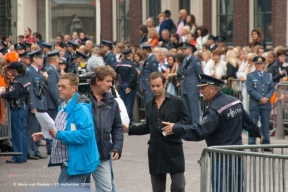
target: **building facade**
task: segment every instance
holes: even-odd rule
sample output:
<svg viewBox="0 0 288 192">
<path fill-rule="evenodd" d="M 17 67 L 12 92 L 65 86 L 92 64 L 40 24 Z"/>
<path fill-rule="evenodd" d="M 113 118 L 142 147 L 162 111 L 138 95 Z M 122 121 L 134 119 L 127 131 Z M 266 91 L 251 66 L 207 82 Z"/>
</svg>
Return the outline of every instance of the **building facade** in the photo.
<svg viewBox="0 0 288 192">
<path fill-rule="evenodd" d="M 15 41 L 18 34 L 24 34 L 24 27 L 30 27 L 33 31 L 39 31 L 45 40 L 52 43 L 58 33 L 71 34 L 72 31 L 84 31 L 97 45 L 104 39 L 113 41 L 130 40 L 130 45 L 137 45 L 139 41 L 139 26 L 146 23 L 147 18 L 152 17 L 158 25 L 158 14 L 167 9 L 171 10 L 172 15 L 171 17 L 176 25 L 178 21 L 178 13 L 180 9 L 185 9 L 196 17 L 196 22 L 198 26 L 202 25 L 206 26 L 211 34 L 226 36 L 229 45 L 240 46 L 244 46 L 248 45 L 251 37 L 250 33 L 252 29 L 257 28 L 261 29 L 266 44 L 275 46 L 279 45 L 288 46 L 287 14 L 288 6 L 288 0 L 80 0 L 19 0 L 15 1 L 11 1 L 12 12 L 12 17 L 7 21 L 11 22 L 11 32 Z M 73 22 L 75 18 L 78 18 L 82 24 Z"/>
</svg>

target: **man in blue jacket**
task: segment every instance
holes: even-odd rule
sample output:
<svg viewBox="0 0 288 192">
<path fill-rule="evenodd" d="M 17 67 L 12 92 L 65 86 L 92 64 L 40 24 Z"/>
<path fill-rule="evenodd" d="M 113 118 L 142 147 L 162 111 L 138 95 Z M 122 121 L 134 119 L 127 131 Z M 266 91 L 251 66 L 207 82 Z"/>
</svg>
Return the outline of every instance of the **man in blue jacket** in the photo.
<svg viewBox="0 0 288 192">
<path fill-rule="evenodd" d="M 159 40 L 162 41 L 163 41 L 162 35 L 162 31 L 165 29 L 169 31 L 170 33 L 175 32 L 176 32 L 176 27 L 173 21 L 170 17 L 171 16 L 171 12 L 169 10 L 165 10 L 167 11 L 164 11 L 165 18 L 163 22 L 161 23 L 159 31 L 159 36 L 160 34 Z"/>
<path fill-rule="evenodd" d="M 58 182 L 61 187 L 61 183 L 69 183 L 78 184 L 85 183 L 87 176 L 96 169 L 100 162 L 98 153 L 96 139 L 95 141 L 94 125 L 90 100 L 85 95 L 78 95 L 77 88 L 78 90 L 79 79 L 75 74 L 69 73 L 61 75 L 59 83 L 57 85 L 59 92 L 59 97 L 65 101 L 60 106 L 55 122 L 56 130 L 50 130 L 49 133 L 54 138 L 49 165 L 50 166 L 61 166 L 61 171 Z M 32 135 L 34 141 L 40 140 L 48 136 L 40 132 L 39 132 Z"/>
</svg>

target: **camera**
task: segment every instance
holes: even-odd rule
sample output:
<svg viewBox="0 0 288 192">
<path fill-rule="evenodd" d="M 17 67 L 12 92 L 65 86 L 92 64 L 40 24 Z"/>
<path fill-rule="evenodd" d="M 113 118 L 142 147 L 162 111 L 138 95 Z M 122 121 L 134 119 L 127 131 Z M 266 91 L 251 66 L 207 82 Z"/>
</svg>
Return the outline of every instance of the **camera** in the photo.
<svg viewBox="0 0 288 192">
<path fill-rule="evenodd" d="M 87 81 L 87 80 L 91 80 L 91 79 L 96 77 L 96 73 L 92 72 L 87 72 L 89 73 L 85 73 L 83 74 L 77 75 L 79 79 L 78 92 L 79 94 L 84 95 L 88 95 L 91 91 L 90 83 L 88 82 Z"/>
</svg>

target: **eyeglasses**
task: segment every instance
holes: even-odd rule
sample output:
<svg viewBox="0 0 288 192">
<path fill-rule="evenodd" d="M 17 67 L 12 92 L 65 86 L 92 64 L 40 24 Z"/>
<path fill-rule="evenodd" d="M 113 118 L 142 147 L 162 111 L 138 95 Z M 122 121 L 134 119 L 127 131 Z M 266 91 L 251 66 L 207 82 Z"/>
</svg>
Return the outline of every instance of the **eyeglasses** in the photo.
<svg viewBox="0 0 288 192">
<path fill-rule="evenodd" d="M 57 86 L 58 90 L 60 88 L 64 90 L 71 87 L 72 86 L 59 85 L 58 83 Z"/>
</svg>

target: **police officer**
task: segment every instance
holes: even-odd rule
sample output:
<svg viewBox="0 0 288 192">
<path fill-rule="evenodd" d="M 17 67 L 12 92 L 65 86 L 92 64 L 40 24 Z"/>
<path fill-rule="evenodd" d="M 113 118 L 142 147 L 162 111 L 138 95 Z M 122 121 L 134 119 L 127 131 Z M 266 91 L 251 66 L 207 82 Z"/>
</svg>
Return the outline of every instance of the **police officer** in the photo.
<svg viewBox="0 0 288 192">
<path fill-rule="evenodd" d="M 272 74 L 264 71 L 265 65 L 265 57 L 257 56 L 252 59 L 254 61 L 256 70 L 252 73 L 248 74 L 246 83 L 247 91 L 250 96 L 249 105 L 249 111 L 250 115 L 254 121 L 254 122 L 258 123 L 259 117 L 260 116 L 262 128 L 262 134 L 264 137 L 263 144 L 270 144 L 269 126 L 269 122 L 271 110 L 271 106 L 270 99 L 274 92 L 274 85 L 273 81 Z M 249 137 L 249 145 L 256 145 L 255 137 Z M 267 152 L 273 151 L 269 148 L 265 148 L 264 151 L 269 151 Z M 258 151 L 256 148 L 254 151 Z"/>
<path fill-rule="evenodd" d="M 47 89 L 45 89 L 45 93 L 47 106 L 47 112 L 52 119 L 55 120 L 56 116 L 57 116 L 58 108 L 61 103 L 57 86 L 58 82 L 59 82 L 60 76 L 58 69 L 59 69 L 59 64 L 60 60 L 59 57 L 59 53 L 60 51 L 56 49 L 46 54 L 48 61 L 49 64 L 47 65 L 46 70 L 48 74 L 48 78 L 46 79 L 46 83 Z M 52 144 L 52 140 L 46 140 L 46 145 L 47 155 L 50 155 L 51 153 Z"/>
<path fill-rule="evenodd" d="M 31 52 L 31 49 L 32 43 L 26 42 L 25 41 L 26 51 Z"/>
<path fill-rule="evenodd" d="M 38 158 L 46 158 L 48 157 L 43 155 L 38 151 L 39 146 L 39 142 L 34 143 L 31 136 L 32 134 L 37 132 L 41 132 L 41 128 L 39 123 L 35 115 L 36 112 L 46 112 L 47 108 L 46 99 L 44 93 L 44 84 L 45 86 L 44 76 L 41 75 L 40 72 L 39 68 L 43 68 L 43 56 L 41 50 L 36 50 L 36 51 L 29 53 L 30 58 L 32 63 L 31 64 L 26 70 L 26 76 L 29 81 L 31 84 L 30 96 L 30 100 L 28 104 L 29 108 L 27 123 L 26 135 L 27 139 L 27 143 L 28 159 L 38 160 Z"/>
<path fill-rule="evenodd" d="M 217 47 L 217 43 L 216 45 L 215 42 L 217 38 L 214 36 L 210 34 L 208 38 L 208 41 L 207 42 L 210 46 L 210 51 L 213 52 L 216 48 L 217 50 L 218 45 Z"/>
<path fill-rule="evenodd" d="M 242 130 L 245 129 L 249 132 L 249 136 L 257 137 L 261 138 L 260 143 L 262 138 L 260 130 L 244 109 L 242 103 L 236 98 L 222 93 L 221 86 L 224 82 L 215 78 L 204 74 L 200 74 L 200 92 L 203 96 L 204 100 L 209 101 L 210 103 L 203 116 L 201 123 L 195 123 L 191 125 L 185 125 L 163 122 L 162 123 L 166 125 L 162 130 L 166 133 L 166 137 L 173 134 L 176 136 L 181 136 L 184 140 L 191 141 L 200 141 L 205 139 L 208 146 L 229 145 L 242 145 Z M 228 183 L 228 187 L 227 191 L 233 191 L 231 188 L 233 180 L 231 179 L 232 171 L 232 165 L 238 165 L 238 174 L 241 174 L 241 169 L 243 165 L 241 167 L 241 159 L 234 158 L 236 159 L 233 163 L 231 159 L 226 158 L 226 162 L 221 159 L 216 164 L 216 166 L 212 163 L 212 175 L 216 176 L 216 185 L 214 182 L 214 176 L 212 179 L 212 189 L 216 189 L 216 191 L 222 191 L 223 177 L 226 179 L 228 174 L 230 175 L 226 181 Z M 243 176 L 238 175 L 238 191 L 240 191 Z M 226 172 L 222 171 L 224 166 Z M 221 174 L 218 172 L 221 167 Z M 213 174 L 215 170 L 217 174 Z M 234 182 L 234 187 L 236 182 Z"/>
<path fill-rule="evenodd" d="M 21 57 L 21 63 L 25 65 L 24 66 L 25 69 L 30 66 L 31 62 L 30 57 L 28 51 L 26 51 L 24 52 L 20 54 L 19 55 L 20 59 Z"/>
<path fill-rule="evenodd" d="M 218 47 L 224 49 L 226 45 L 225 46 L 226 42 L 226 38 L 223 36 L 218 36 L 216 40 L 217 46 Z"/>
<path fill-rule="evenodd" d="M 111 41 L 103 40 L 102 39 L 103 50 L 105 53 L 104 62 L 106 65 L 110 65 L 113 68 L 115 68 L 117 61 L 115 56 L 112 52 L 112 47 L 113 43 Z"/>
<path fill-rule="evenodd" d="M 52 50 L 53 45 L 49 43 L 45 42 L 42 43 L 43 47 L 42 51 L 44 55 L 44 58 L 42 71 L 47 71 L 47 65 L 49 64 L 48 62 L 47 53 L 51 52 Z"/>
<path fill-rule="evenodd" d="M 199 108 L 199 87 L 196 86 L 199 82 L 199 75 L 203 73 L 200 60 L 193 55 L 193 51 L 197 49 L 192 45 L 188 43 L 183 43 L 183 47 L 184 53 L 186 57 L 178 71 L 178 77 L 182 77 L 182 83 L 181 87 L 182 91 L 182 97 L 183 99 L 188 112 L 193 123 L 198 123 L 199 121 L 200 114 L 199 113 L 200 109 Z"/>
<path fill-rule="evenodd" d="M 136 96 L 137 78 L 136 66 L 131 60 L 131 53 L 132 49 L 128 48 L 130 49 L 124 49 L 122 52 L 123 56 L 124 54 L 124 59 L 120 62 L 116 64 L 116 69 L 115 67 L 116 72 L 120 77 L 120 96 L 124 103 L 127 109 L 128 114 L 130 119 L 130 123 L 132 124 L 133 118 L 133 109 L 135 97 Z"/>
<path fill-rule="evenodd" d="M 153 98 L 154 95 L 153 94 L 151 90 L 149 78 L 151 73 L 157 71 L 158 71 L 158 62 L 154 55 L 153 55 L 150 44 L 141 44 L 141 45 L 143 52 L 143 56 L 147 58 L 146 59 L 143 65 L 143 72 L 141 73 L 140 82 L 140 89 L 142 89 L 144 93 L 144 104 L 146 110 L 146 103 Z"/>
<path fill-rule="evenodd" d="M 85 64 L 88 57 L 87 55 L 78 51 L 77 50 L 74 56 L 74 60 L 70 67 L 70 71 L 76 74 L 76 75 L 80 75 L 81 74 L 86 73 L 86 71 L 87 71 L 85 67 L 86 67 Z"/>
<path fill-rule="evenodd" d="M 17 53 L 20 54 L 26 51 L 26 47 L 25 44 L 21 43 L 16 43 L 15 45 L 14 43 L 14 48 Z"/>
<path fill-rule="evenodd" d="M 4 55 L 8 53 L 8 48 L 4 47 L 0 49 L 0 54 L 1 52 L 3 56 Z"/>
<path fill-rule="evenodd" d="M 25 69 L 23 65 L 19 62 L 12 62 L 7 68 L 14 78 L 10 82 L 9 86 L 5 92 L 0 96 L 5 99 L 9 102 L 10 106 L 11 114 L 11 129 L 13 152 L 20 152 L 23 154 L 20 156 L 13 156 L 11 160 L 6 160 L 6 163 L 22 163 L 27 161 L 27 145 L 24 121 L 27 117 L 28 108 L 27 104 L 27 100 L 29 96 L 30 92 L 30 82 L 26 79 L 25 74 Z"/>
<path fill-rule="evenodd" d="M 69 39 L 68 43 L 65 44 L 65 46 L 67 50 L 64 56 L 65 57 L 67 61 L 68 69 L 69 69 L 68 72 L 72 72 L 73 70 L 72 71 L 71 66 L 74 61 L 74 56 L 76 52 L 76 50 L 78 46 L 76 43 L 70 40 Z"/>
</svg>

